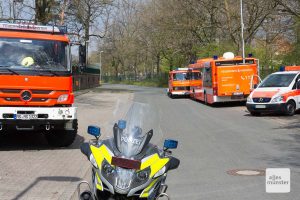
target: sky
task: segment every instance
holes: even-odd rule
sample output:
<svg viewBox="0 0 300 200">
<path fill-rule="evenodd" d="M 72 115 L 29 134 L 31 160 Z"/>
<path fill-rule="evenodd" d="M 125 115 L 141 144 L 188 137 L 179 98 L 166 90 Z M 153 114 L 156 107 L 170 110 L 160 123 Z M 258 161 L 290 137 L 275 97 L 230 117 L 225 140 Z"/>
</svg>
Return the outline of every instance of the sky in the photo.
<svg viewBox="0 0 300 200">
<path fill-rule="evenodd" d="M 21 3 L 15 3 L 15 12 L 16 18 L 31 20 L 34 18 L 34 12 L 33 8 L 35 3 L 35 0 L 23 0 L 23 4 Z M 0 0 L 0 4 L 2 8 L 2 12 L 0 12 L 0 17 L 5 18 L 12 18 L 13 16 L 13 1 L 15 0 L 2 0 L 1 2 Z M 89 46 L 89 55 L 93 52 L 97 51 L 98 49 L 99 40 L 95 37 L 91 37 L 90 39 Z M 72 50 L 72 55 L 76 56 L 77 58 L 78 54 L 78 47 L 73 45 Z M 95 32 L 100 30 L 104 27 L 100 20 L 94 24 L 98 24 L 99 28 L 94 28 Z M 91 31 L 94 31 L 92 27 Z"/>
</svg>

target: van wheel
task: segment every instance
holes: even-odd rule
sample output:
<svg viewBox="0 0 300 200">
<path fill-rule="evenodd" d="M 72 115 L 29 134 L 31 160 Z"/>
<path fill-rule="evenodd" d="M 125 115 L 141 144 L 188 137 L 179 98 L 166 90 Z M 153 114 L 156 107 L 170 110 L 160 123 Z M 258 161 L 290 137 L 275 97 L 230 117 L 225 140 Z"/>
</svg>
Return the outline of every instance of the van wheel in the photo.
<svg viewBox="0 0 300 200">
<path fill-rule="evenodd" d="M 249 113 L 253 116 L 260 116 L 262 114 L 259 112 L 251 112 Z"/>
<path fill-rule="evenodd" d="M 295 114 L 296 106 L 294 102 L 294 101 L 291 100 L 287 102 L 285 108 L 285 114 L 289 116 L 293 116 Z"/>
</svg>

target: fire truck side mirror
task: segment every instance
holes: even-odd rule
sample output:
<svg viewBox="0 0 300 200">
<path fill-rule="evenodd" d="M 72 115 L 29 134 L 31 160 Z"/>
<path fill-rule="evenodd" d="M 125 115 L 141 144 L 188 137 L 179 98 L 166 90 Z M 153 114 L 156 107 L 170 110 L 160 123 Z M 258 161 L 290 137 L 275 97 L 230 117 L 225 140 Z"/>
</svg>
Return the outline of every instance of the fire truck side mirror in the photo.
<svg viewBox="0 0 300 200">
<path fill-rule="evenodd" d="M 300 89 L 300 82 L 299 80 L 296 84 L 297 89 Z"/>
<path fill-rule="evenodd" d="M 79 45 L 79 62 L 81 66 L 85 66 L 86 62 L 86 46 L 84 45 Z"/>
</svg>

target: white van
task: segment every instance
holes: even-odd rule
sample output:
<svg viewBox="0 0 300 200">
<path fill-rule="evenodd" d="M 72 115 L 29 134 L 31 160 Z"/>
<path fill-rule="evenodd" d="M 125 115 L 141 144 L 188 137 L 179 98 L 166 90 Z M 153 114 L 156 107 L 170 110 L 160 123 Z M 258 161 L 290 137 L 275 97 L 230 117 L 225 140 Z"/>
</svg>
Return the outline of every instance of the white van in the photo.
<svg viewBox="0 0 300 200">
<path fill-rule="evenodd" d="M 290 116 L 294 115 L 296 110 L 300 108 L 300 66 L 290 66 L 281 68 L 281 72 L 272 73 L 268 76 L 260 83 L 256 89 L 252 91 L 250 95 L 248 96 L 246 105 L 248 110 L 252 115 L 257 116 L 263 113 L 281 113 Z"/>
</svg>

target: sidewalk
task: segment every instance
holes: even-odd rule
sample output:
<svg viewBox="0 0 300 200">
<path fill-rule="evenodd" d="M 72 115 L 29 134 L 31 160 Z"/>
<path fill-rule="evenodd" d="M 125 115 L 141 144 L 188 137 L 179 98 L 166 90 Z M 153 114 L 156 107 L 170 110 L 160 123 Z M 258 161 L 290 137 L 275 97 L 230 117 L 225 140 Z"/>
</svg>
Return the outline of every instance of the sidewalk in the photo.
<svg viewBox="0 0 300 200">
<path fill-rule="evenodd" d="M 0 199 L 3 200 L 19 199 L 24 200 L 68 200 L 73 197 L 78 183 L 87 175 L 89 175 L 90 163 L 80 152 L 80 143 L 87 141 L 91 138 L 86 132 L 87 126 L 92 124 L 100 126 L 104 138 L 111 132 L 113 122 L 123 115 L 133 98 L 133 94 L 127 93 L 112 93 L 108 91 L 103 92 L 92 91 L 83 91 L 75 92 L 75 104 L 78 108 L 79 129 L 77 138 L 71 146 L 67 148 L 56 149 L 48 146 L 42 134 L 38 133 L 30 133 L 14 135 L 3 139 L 3 144 L 0 148 Z"/>
</svg>

